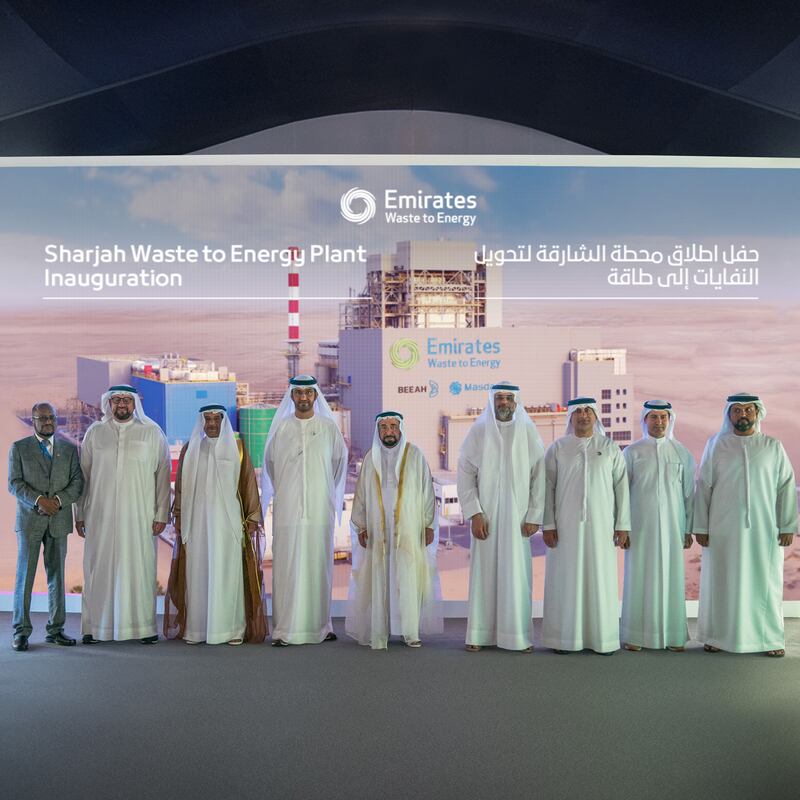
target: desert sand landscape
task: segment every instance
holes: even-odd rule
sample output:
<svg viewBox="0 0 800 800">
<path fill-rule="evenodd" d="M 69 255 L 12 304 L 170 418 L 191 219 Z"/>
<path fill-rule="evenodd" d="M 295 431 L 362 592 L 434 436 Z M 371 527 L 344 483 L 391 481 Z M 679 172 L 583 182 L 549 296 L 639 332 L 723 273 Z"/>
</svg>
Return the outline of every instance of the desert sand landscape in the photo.
<svg viewBox="0 0 800 800">
<path fill-rule="evenodd" d="M 705 440 L 719 429 L 726 395 L 743 389 L 761 394 L 769 413 L 762 430 L 782 440 L 797 471 L 800 467 L 800 417 L 795 412 L 797 384 L 797 334 L 800 329 L 800 308 L 762 304 L 661 304 L 506 303 L 504 317 L 506 326 L 538 324 L 601 326 L 605 346 L 628 348 L 628 371 L 634 375 L 635 402 L 666 395 L 678 412 L 676 434 L 700 460 Z M 76 394 L 76 356 L 126 353 L 155 354 L 170 352 L 210 359 L 235 371 L 239 380 L 249 381 L 254 390 L 279 390 L 285 386 L 286 366 L 283 358 L 286 321 L 284 302 L 182 305 L 175 308 L 138 304 L 113 308 L 90 303 L 52 303 L 34 311 L 9 312 L 0 319 L 0 354 L 3 366 L 3 390 L 0 396 L 0 446 L 5 454 L 14 440 L 31 433 L 16 417 L 16 412 L 43 398 L 59 404 Z M 317 341 L 337 338 L 338 308 L 303 311 L 303 371 L 313 371 Z M 6 491 L 0 494 L 0 592 L 12 591 L 16 559 L 16 539 L 13 532 L 14 500 Z M 441 554 L 442 582 L 445 599 L 466 599 L 468 565 L 467 550 L 459 548 Z M 800 599 L 800 540 L 796 539 L 786 558 L 786 599 Z M 67 572 L 67 589 L 82 585 L 82 547 L 78 537 L 70 538 Z M 699 547 L 687 551 L 687 598 L 696 599 L 699 571 Z M 348 568 L 343 564 L 336 569 L 335 598 L 346 597 Z M 534 557 L 534 598 L 542 598 L 543 557 Z M 169 547 L 159 545 L 159 581 L 165 584 L 169 561 Z M 44 573 L 40 570 L 34 591 L 45 591 Z"/>
</svg>

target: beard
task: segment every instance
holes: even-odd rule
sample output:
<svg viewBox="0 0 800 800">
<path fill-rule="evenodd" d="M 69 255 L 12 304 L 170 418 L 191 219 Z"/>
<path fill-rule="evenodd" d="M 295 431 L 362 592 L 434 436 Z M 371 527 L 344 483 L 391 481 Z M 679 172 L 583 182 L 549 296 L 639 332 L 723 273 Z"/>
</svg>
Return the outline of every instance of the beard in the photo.
<svg viewBox="0 0 800 800">
<path fill-rule="evenodd" d="M 746 418 L 741 418 L 734 424 L 734 428 L 738 431 L 745 432 L 751 429 L 755 424 L 755 420 L 750 420 Z"/>
<path fill-rule="evenodd" d="M 119 408 L 113 412 L 114 418 L 118 421 L 127 421 L 132 417 L 134 413 L 132 409 L 123 409 Z"/>
<path fill-rule="evenodd" d="M 391 434 L 386 436 L 381 439 L 383 445 L 389 448 L 396 446 L 398 442 L 398 438 Z"/>
<path fill-rule="evenodd" d="M 513 416 L 514 412 L 512 409 L 506 408 L 499 408 L 501 409 L 496 409 L 495 414 L 497 420 L 505 422 L 511 420 Z"/>
</svg>

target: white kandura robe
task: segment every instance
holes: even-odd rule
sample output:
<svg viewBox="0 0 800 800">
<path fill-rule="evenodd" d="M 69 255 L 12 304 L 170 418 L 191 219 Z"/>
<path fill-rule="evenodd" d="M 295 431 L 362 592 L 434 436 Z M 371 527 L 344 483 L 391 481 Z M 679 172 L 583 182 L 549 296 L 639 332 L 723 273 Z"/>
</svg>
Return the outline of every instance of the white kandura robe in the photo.
<svg viewBox="0 0 800 800">
<path fill-rule="evenodd" d="M 266 447 L 264 466 L 274 487 L 273 506 L 272 637 L 291 644 L 320 643 L 332 630 L 330 612 L 333 572 L 333 536 L 336 486 L 347 467 L 347 451 L 335 421 L 316 415 L 309 420 L 301 420 L 294 416 L 287 418 L 270 438 Z"/>
<path fill-rule="evenodd" d="M 703 549 L 697 635 L 698 641 L 732 652 L 761 652 L 785 648 L 782 601 L 784 549 L 778 545 L 778 533 L 797 533 L 797 502 L 794 472 L 782 444 L 776 439 L 760 433 L 747 436 L 724 433 L 709 440 L 704 453 L 696 486 L 694 509 L 694 533 L 709 535 L 709 546 Z"/>
<path fill-rule="evenodd" d="M 600 653 L 619 650 L 618 584 L 616 551 L 613 540 L 615 530 L 630 530 L 629 492 L 624 459 L 618 445 L 608 438 L 596 433 L 586 439 L 569 433 L 549 446 L 545 457 L 547 481 L 544 530 L 556 529 L 558 533 L 557 547 L 547 549 L 543 614 L 543 645 L 554 649 L 576 651 L 588 648 Z"/>
<path fill-rule="evenodd" d="M 401 493 L 393 455 L 382 450 L 380 478 L 370 457 L 364 459 L 356 487 L 351 517 L 354 531 L 368 530 L 367 548 L 362 548 L 356 539 L 353 546 L 353 565 L 346 623 L 346 632 L 361 644 L 369 645 L 374 649 L 386 649 L 389 635 L 402 636 L 406 642 L 418 641 L 421 633 L 442 633 L 441 617 L 438 607 L 436 565 L 436 542 L 425 547 L 425 528 L 434 528 L 435 506 L 432 477 L 424 456 L 417 446 L 407 443 L 407 454 L 402 474 Z M 398 467 L 403 463 L 402 453 L 397 453 Z"/>
<path fill-rule="evenodd" d="M 686 447 L 673 439 L 644 437 L 626 448 L 623 454 L 627 467 L 630 495 L 631 519 L 630 546 L 625 552 L 625 569 L 622 613 L 621 638 L 623 642 L 648 648 L 683 647 L 689 639 L 685 599 L 684 539 L 686 534 L 692 532 L 692 512 L 695 464 L 693 457 Z"/>
<path fill-rule="evenodd" d="M 545 485 L 544 460 L 539 438 L 533 426 L 516 426 L 513 421 L 497 422 L 501 442 L 497 503 L 494 511 L 482 506 L 480 489 L 481 479 L 480 468 L 486 433 L 485 422 L 476 422 L 471 428 L 462 446 L 459 458 L 457 480 L 460 503 L 465 520 L 477 513 L 486 515 L 489 534 L 485 540 L 471 539 L 468 616 L 466 643 L 480 646 L 495 646 L 511 650 L 524 650 L 532 645 L 532 559 L 530 538 L 522 536 L 522 523 L 540 524 L 543 518 Z M 527 436 L 529 474 L 518 476 L 514 474 L 512 447 L 515 430 Z"/>
<path fill-rule="evenodd" d="M 185 535 L 186 569 L 186 618 L 185 639 L 213 644 L 223 643 L 245 636 L 244 586 L 242 563 L 242 526 L 240 521 L 231 522 L 220 497 L 221 488 L 214 463 L 217 439 L 203 437 L 199 447 L 197 470 L 190 529 L 181 532 Z M 238 459 L 234 468 L 237 479 L 233 485 L 224 487 L 226 491 L 237 492 L 239 467 Z M 186 519 L 187 503 L 192 502 L 192 498 L 182 496 L 182 516 Z M 228 467 L 223 473 L 232 472 Z"/>
<path fill-rule="evenodd" d="M 81 466 L 85 481 L 84 491 L 76 506 L 76 518 L 85 522 L 86 532 L 84 548 L 84 583 L 82 595 L 82 635 L 90 634 L 97 640 L 125 640 L 156 635 L 156 541 L 152 529 L 153 521 L 168 522 L 170 502 L 170 460 L 167 440 L 159 427 L 153 422 L 143 423 L 136 418 L 125 424 L 111 419 L 95 423 L 87 430 L 81 449 Z"/>
</svg>

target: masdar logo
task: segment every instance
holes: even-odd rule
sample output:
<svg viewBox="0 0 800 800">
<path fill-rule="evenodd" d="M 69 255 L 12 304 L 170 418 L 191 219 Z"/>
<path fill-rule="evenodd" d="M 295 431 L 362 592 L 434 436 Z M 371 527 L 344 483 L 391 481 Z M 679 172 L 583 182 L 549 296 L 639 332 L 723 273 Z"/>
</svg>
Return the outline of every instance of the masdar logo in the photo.
<svg viewBox="0 0 800 800">
<path fill-rule="evenodd" d="M 342 217 L 346 220 L 360 225 L 365 223 L 372 219 L 376 213 L 376 198 L 372 193 L 366 190 L 355 187 L 353 187 L 342 195 L 340 201 L 340 209 Z M 360 203 L 363 203 L 363 209 L 356 211 L 353 208 L 354 202 L 358 208 Z"/>
</svg>

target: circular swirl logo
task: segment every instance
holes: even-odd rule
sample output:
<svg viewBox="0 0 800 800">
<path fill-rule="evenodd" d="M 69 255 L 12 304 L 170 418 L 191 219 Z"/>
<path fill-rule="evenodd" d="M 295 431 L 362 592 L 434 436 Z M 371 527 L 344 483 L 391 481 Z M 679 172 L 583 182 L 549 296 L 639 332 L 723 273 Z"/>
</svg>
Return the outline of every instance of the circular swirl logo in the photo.
<svg viewBox="0 0 800 800">
<path fill-rule="evenodd" d="M 360 225 L 365 223 L 374 217 L 376 212 L 376 200 L 374 195 L 369 191 L 355 187 L 353 187 L 342 195 L 340 201 L 340 209 L 342 217 L 346 220 Z M 353 211 L 353 202 L 357 203 L 361 202 L 365 205 L 361 211 Z"/>
<path fill-rule="evenodd" d="M 419 349 L 416 342 L 407 338 L 397 340 L 391 345 L 389 353 L 392 365 L 397 368 L 407 370 L 416 365 L 420 357 Z"/>
</svg>

